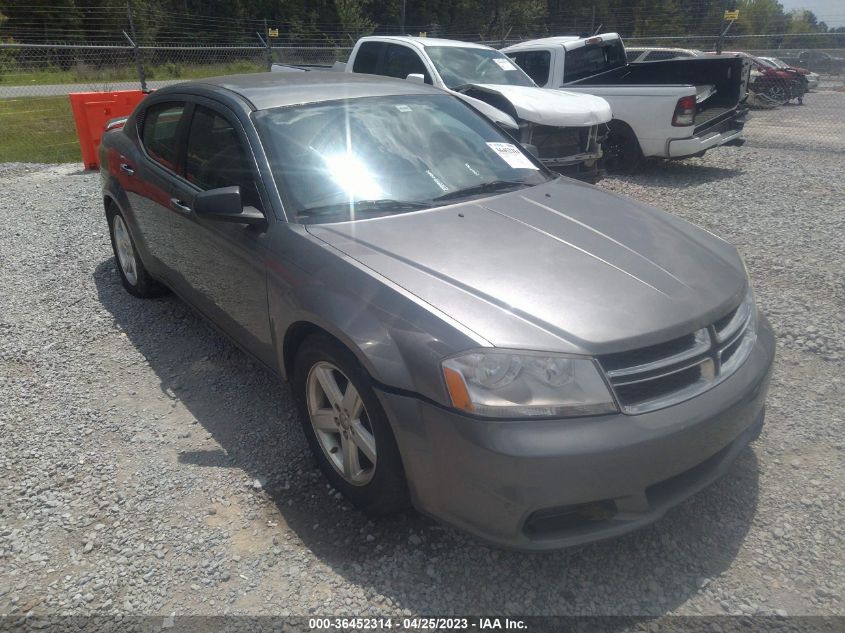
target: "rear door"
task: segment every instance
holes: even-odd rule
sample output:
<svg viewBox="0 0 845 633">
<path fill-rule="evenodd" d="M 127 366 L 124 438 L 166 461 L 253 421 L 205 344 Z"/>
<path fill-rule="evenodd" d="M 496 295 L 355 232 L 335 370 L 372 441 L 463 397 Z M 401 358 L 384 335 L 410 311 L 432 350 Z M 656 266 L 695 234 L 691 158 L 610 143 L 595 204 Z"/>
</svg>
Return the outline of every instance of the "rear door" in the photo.
<svg viewBox="0 0 845 633">
<path fill-rule="evenodd" d="M 263 211 L 269 222 L 274 221 L 261 184 L 249 142 L 237 118 L 227 108 L 209 99 L 197 98 L 192 108 L 185 138 L 184 178 L 180 181 L 173 199 L 172 234 L 176 276 L 175 287 L 183 296 L 251 353 L 271 367 L 276 363 L 273 353 L 267 304 L 265 240 L 269 224 L 252 226 L 212 220 L 197 216 L 192 207 L 195 196 L 200 192 L 227 186 L 240 186 L 244 205 Z"/>
<path fill-rule="evenodd" d="M 179 182 L 181 140 L 185 132 L 187 104 L 184 99 L 152 102 L 142 113 L 138 121 L 138 137 L 141 150 L 135 161 L 128 157 L 120 157 L 121 178 L 128 198 L 135 225 L 140 229 L 135 236 L 147 253 L 156 259 L 154 266 L 166 274 L 172 271 L 174 260 L 170 239 L 170 217 L 173 212 L 170 201 Z"/>
</svg>

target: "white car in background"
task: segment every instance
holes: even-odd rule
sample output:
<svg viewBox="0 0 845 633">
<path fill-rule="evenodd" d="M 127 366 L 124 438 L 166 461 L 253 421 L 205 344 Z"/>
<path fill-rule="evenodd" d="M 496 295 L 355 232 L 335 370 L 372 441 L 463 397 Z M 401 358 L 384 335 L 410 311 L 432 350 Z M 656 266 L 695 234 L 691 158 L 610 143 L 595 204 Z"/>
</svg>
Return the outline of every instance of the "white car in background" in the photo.
<svg viewBox="0 0 845 633">
<path fill-rule="evenodd" d="M 703 56 L 703 52 L 695 49 L 674 48 L 662 47 L 632 47 L 626 46 L 625 49 L 628 63 L 636 63 L 662 61 Z"/>
</svg>

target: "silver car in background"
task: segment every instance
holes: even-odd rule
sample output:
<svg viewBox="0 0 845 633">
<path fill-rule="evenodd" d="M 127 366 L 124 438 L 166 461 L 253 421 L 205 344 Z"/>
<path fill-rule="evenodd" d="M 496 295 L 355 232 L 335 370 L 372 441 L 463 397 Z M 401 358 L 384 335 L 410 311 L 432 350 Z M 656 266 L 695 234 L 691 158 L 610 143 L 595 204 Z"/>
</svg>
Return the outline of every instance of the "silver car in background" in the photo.
<svg viewBox="0 0 845 633">
<path fill-rule="evenodd" d="M 326 478 L 355 504 L 374 515 L 414 506 L 421 511 L 503 546 L 532 550 L 556 548 L 620 534 L 650 522 L 725 472 L 743 448 L 760 433 L 774 349 L 773 334 L 756 306 L 745 268 L 735 248 L 706 231 L 651 207 L 554 174 L 468 104 L 438 89 L 418 83 L 362 75 L 318 72 L 232 76 L 173 85 L 148 96 L 123 125 L 104 134 L 101 153 L 104 204 L 121 280 L 128 292 L 144 298 L 170 288 L 267 367 L 292 383 L 306 437 Z"/>
</svg>

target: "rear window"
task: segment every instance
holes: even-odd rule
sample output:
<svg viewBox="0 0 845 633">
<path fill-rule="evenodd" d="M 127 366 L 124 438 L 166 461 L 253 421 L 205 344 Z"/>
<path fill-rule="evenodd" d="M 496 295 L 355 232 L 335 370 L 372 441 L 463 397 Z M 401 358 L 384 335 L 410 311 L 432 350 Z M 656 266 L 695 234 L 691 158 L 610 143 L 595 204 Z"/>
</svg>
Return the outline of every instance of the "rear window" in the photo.
<svg viewBox="0 0 845 633">
<path fill-rule="evenodd" d="M 567 51 L 565 55 L 565 64 L 563 82 L 567 83 L 626 65 L 625 51 L 621 41 L 617 39 L 604 43 L 587 45 Z"/>
<path fill-rule="evenodd" d="M 508 56 L 539 86 L 545 86 L 549 78 L 551 55 L 550 51 L 524 51 L 520 52 L 512 53 Z"/>
<path fill-rule="evenodd" d="M 150 157 L 165 167 L 173 171 L 177 170 L 177 135 L 185 104 L 181 103 L 163 103 L 153 105 L 146 110 L 143 120 L 142 137 L 143 144 Z"/>
</svg>

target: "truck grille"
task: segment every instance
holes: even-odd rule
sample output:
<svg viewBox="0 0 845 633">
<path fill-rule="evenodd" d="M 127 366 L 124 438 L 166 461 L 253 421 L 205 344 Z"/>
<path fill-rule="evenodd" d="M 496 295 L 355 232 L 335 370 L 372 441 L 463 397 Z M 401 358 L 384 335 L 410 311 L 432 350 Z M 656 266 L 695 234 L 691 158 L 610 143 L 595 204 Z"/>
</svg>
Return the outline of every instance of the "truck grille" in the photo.
<svg viewBox="0 0 845 633">
<path fill-rule="evenodd" d="M 532 126 L 531 142 L 538 148 L 541 159 L 552 159 L 580 154 L 588 151 L 589 128 L 566 128 L 547 126 L 536 124 Z"/>
<path fill-rule="evenodd" d="M 740 305 L 708 327 L 670 341 L 644 348 L 599 357 L 599 361 L 607 376 L 624 413 L 637 414 L 670 406 L 706 391 L 732 374 L 748 356 L 756 338 L 756 317 L 751 290 Z"/>
</svg>

